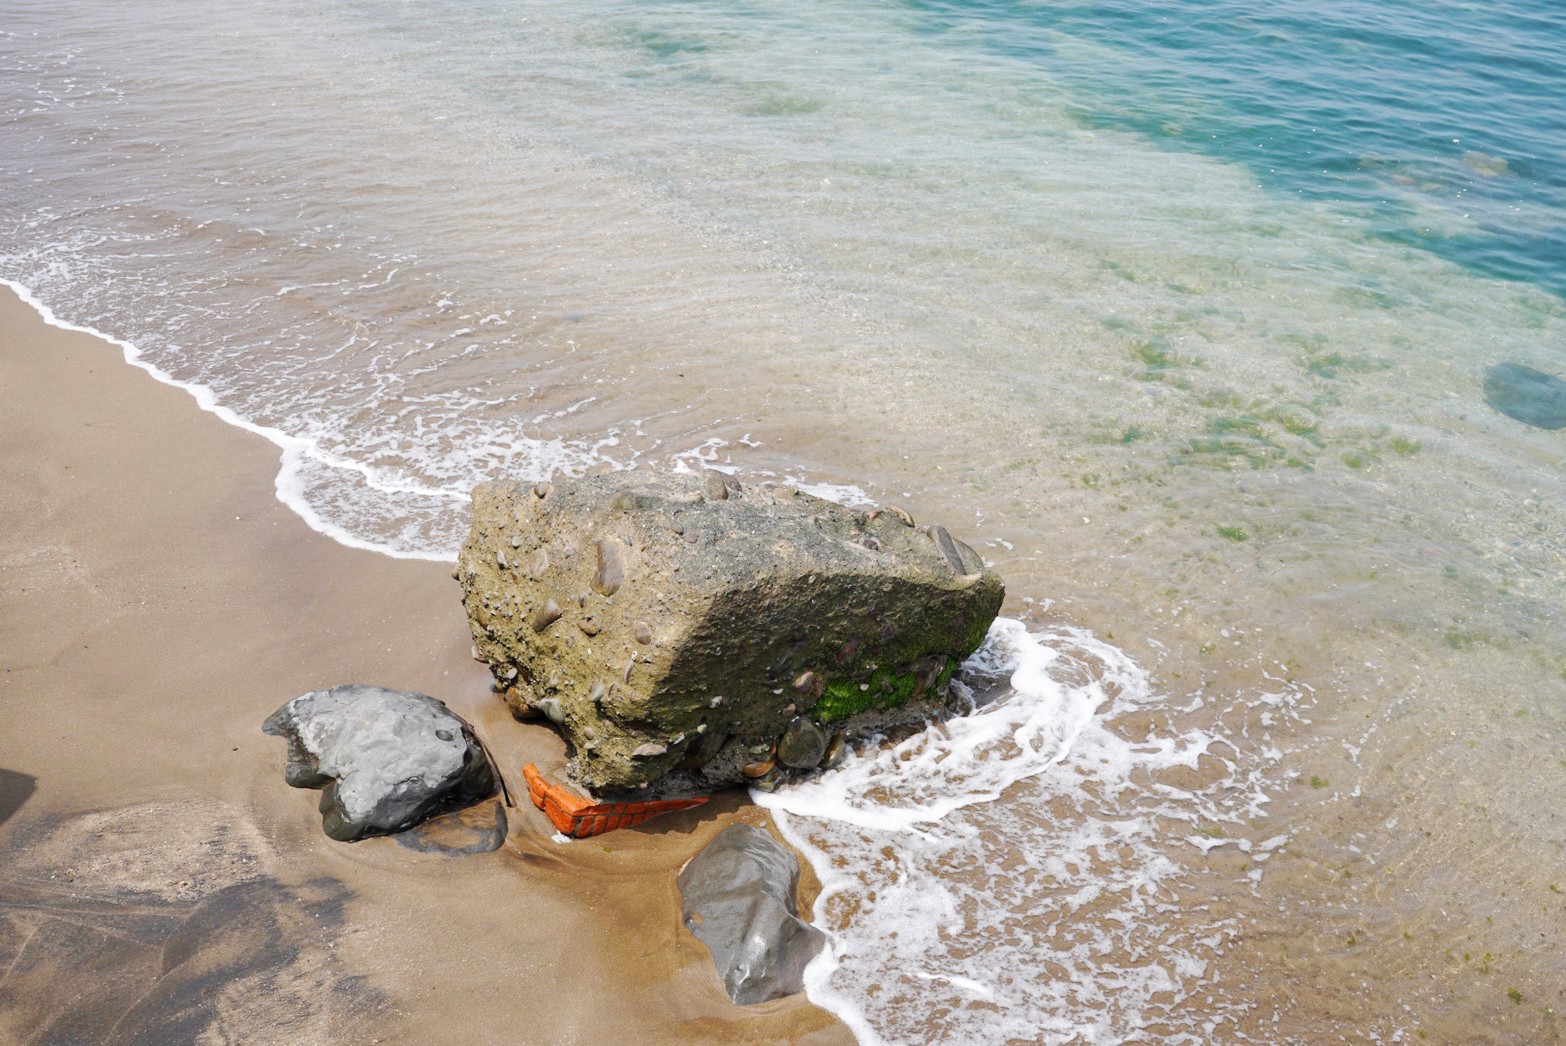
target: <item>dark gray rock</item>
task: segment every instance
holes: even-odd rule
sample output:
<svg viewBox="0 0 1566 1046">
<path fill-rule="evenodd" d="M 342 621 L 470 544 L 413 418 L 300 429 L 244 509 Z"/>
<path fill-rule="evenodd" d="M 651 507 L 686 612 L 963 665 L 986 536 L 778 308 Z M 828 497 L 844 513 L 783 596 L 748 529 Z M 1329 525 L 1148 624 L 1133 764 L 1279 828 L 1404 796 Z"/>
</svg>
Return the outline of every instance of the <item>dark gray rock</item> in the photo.
<svg viewBox="0 0 1566 1046">
<path fill-rule="evenodd" d="M 1503 363 L 1487 368 L 1484 386 L 1485 401 L 1495 410 L 1531 426 L 1552 430 L 1566 427 L 1566 381 L 1535 369 L 1515 363 Z"/>
<path fill-rule="evenodd" d="M 284 738 L 289 745 L 285 781 L 300 788 L 324 788 L 320 803 L 325 833 L 335 840 L 346 841 L 403 831 L 432 815 L 476 802 L 496 792 L 495 774 L 469 726 L 441 702 L 424 694 L 353 684 L 306 693 L 286 703 L 264 722 L 263 732 Z"/>
<path fill-rule="evenodd" d="M 572 744 L 571 776 L 601 798 L 641 798 L 702 792 L 746 781 L 744 769 L 771 761 L 789 723 L 805 717 L 782 773 L 812 771 L 822 755 L 801 755 L 835 732 L 853 736 L 946 713 L 944 698 L 951 673 L 981 642 L 1003 599 L 1003 584 L 975 552 L 937 525 L 918 529 L 904 510 L 859 512 L 789 488 L 742 484 L 730 476 L 611 473 L 540 486 L 510 481 L 482 484 L 473 491 L 474 521 L 456 570 L 476 647 L 516 715 L 546 714 Z"/>
<path fill-rule="evenodd" d="M 719 976 L 732 1001 L 742 1004 L 758 1003 L 801 991 L 804 968 L 826 944 L 826 934 L 798 918 L 796 898 L 799 872 L 798 861 L 766 832 L 747 825 L 730 825 L 682 869 L 678 877 L 684 925 L 709 948 Z"/>
<path fill-rule="evenodd" d="M 778 743 L 777 758 L 785 766 L 797 769 L 810 769 L 820 765 L 827 746 L 828 735 L 825 729 L 808 716 L 798 716 L 789 723 Z"/>
</svg>

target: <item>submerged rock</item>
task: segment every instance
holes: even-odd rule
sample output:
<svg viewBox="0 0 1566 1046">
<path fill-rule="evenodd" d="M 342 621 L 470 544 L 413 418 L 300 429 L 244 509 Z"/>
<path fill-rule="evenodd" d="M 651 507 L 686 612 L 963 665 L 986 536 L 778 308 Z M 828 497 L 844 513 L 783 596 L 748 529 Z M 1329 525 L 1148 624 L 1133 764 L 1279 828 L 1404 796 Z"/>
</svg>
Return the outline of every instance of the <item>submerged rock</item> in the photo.
<svg viewBox="0 0 1566 1046">
<path fill-rule="evenodd" d="M 758 1003 L 801 991 L 804 968 L 826 943 L 825 933 L 798 918 L 796 898 L 799 873 L 798 860 L 762 830 L 746 825 L 730 825 L 682 869 L 678 877 L 684 925 L 709 948 L 719 976 L 732 1001 L 742 1004 Z"/>
<path fill-rule="evenodd" d="M 1001 603 L 1004 586 L 974 551 L 937 526 L 917 529 L 905 511 L 860 512 L 787 488 L 743 485 L 728 475 L 608 474 L 538 486 L 503 480 L 474 489 L 474 521 L 456 571 L 476 644 L 517 716 L 543 710 L 573 747 L 572 774 L 581 785 L 608 798 L 672 795 L 743 783 L 755 768 L 776 762 L 805 773 L 820 762 L 829 736 L 919 720 L 941 711 L 951 672 L 980 644 Z M 498 566 L 497 552 L 533 565 L 527 571 Z"/>
<path fill-rule="evenodd" d="M 493 852 L 504 844 L 508 829 L 508 822 L 502 802 L 495 800 L 436 815 L 409 829 L 395 835 L 396 841 L 406 848 L 420 852 L 459 856 Z"/>
<path fill-rule="evenodd" d="M 1487 368 L 1483 391 L 1486 401 L 1493 409 L 1531 426 L 1552 430 L 1566 427 L 1566 381 L 1526 366 L 1514 363 L 1503 363 Z"/>
<path fill-rule="evenodd" d="M 286 739 L 289 753 L 284 779 L 295 788 L 324 788 L 320 803 L 325 834 L 345 842 L 402 831 L 435 814 L 476 802 L 495 793 L 497 786 L 493 769 L 469 726 L 441 702 L 427 695 L 352 683 L 301 695 L 284 704 L 264 722 L 263 732 Z"/>
</svg>

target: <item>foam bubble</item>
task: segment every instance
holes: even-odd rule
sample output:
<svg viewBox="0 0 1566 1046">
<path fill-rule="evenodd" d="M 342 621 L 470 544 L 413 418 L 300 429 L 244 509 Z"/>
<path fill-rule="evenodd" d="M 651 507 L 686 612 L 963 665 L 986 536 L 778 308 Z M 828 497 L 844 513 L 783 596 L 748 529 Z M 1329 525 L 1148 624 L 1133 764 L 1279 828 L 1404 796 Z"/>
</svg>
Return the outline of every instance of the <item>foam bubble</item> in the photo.
<svg viewBox="0 0 1566 1046">
<path fill-rule="evenodd" d="M 381 494 L 408 494 L 441 501 L 466 500 L 463 494 L 389 479 L 372 467 L 327 451 L 318 442 L 251 421 L 219 402 L 216 392 L 206 383 L 180 381 L 146 360 L 134 343 L 88 327 L 64 321 L 22 284 L 0 277 L 0 281 L 41 316 L 46 323 L 61 329 L 88 334 L 119 347 L 126 362 L 146 372 L 157 381 L 188 392 L 200 408 L 227 423 L 268 440 L 281 450 L 281 464 L 274 485 L 277 498 L 300 516 L 311 528 L 345 545 L 378 552 L 397 558 L 445 561 L 452 557 L 445 552 L 366 540 L 322 515 L 303 493 L 307 486 L 300 477 L 312 468 L 327 468 L 352 473 L 365 487 Z"/>
<path fill-rule="evenodd" d="M 1156 1022 L 1167 1041 L 1199 1041 L 1200 1029 L 1181 1030 L 1176 1004 L 1201 984 L 1226 932 L 1222 924 L 1187 925 L 1167 897 L 1180 872 L 1167 823 L 1225 816 L 1208 795 L 1155 786 L 1160 771 L 1195 766 L 1216 740 L 1196 728 L 1130 742 L 1108 726 L 1117 715 L 1158 701 L 1143 670 L 1121 651 L 1076 628 L 1030 631 L 1018 620 L 1001 618 L 960 676 L 976 710 L 893 745 L 865 750 L 839 767 L 792 788 L 752 795 L 815 868 L 823 886 L 815 915 L 833 943 L 807 970 L 806 987 L 812 1000 L 838 1014 L 865 1043 L 924 1041 L 994 1042 L 1082 1037 L 1091 1040 L 1123 1038 Z"/>
</svg>

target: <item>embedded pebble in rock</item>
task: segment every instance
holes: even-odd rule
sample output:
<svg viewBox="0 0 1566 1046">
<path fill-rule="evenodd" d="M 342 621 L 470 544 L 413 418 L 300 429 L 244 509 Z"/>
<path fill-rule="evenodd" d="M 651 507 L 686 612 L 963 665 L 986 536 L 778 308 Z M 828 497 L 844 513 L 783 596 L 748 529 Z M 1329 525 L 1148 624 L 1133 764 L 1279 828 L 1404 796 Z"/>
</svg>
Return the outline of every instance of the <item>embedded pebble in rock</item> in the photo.
<svg viewBox="0 0 1566 1046">
<path fill-rule="evenodd" d="M 930 537 L 954 571 L 959 574 L 966 574 L 968 570 L 949 533 L 944 527 L 937 525 L 931 525 L 927 530 Z"/>
<path fill-rule="evenodd" d="M 639 644 L 646 645 L 651 644 L 653 639 L 653 634 L 649 626 L 644 621 L 637 621 L 634 626 L 633 631 L 634 637 Z"/>
<path fill-rule="evenodd" d="M 1488 368 L 1485 373 L 1484 392 L 1486 402 L 1494 409 L 1514 419 L 1534 427 L 1553 430 L 1566 427 L 1566 381 L 1535 369 L 1515 363 L 1503 363 Z"/>
<path fill-rule="evenodd" d="M 742 771 L 743 776 L 750 779 L 755 779 L 763 777 L 774 769 L 775 761 L 771 759 L 750 763 L 743 766 Z"/>
<path fill-rule="evenodd" d="M 598 559 L 598 568 L 593 578 L 591 588 L 602 596 L 613 596 L 624 582 L 624 559 L 617 540 L 600 539 L 595 543 Z"/>
<path fill-rule="evenodd" d="M 819 764 L 825 751 L 828 740 L 827 732 L 813 720 L 805 716 L 798 716 L 791 721 L 778 742 L 777 759 L 785 766 L 796 769 L 811 769 Z"/>
<path fill-rule="evenodd" d="M 529 616 L 528 623 L 534 632 L 542 632 L 561 617 L 562 612 L 558 605 L 553 599 L 548 599 L 543 606 L 538 608 Z"/>
<path fill-rule="evenodd" d="M 324 788 L 320 803 L 325 833 L 334 840 L 347 841 L 402 831 L 439 812 L 470 804 L 493 794 L 497 786 L 492 769 L 469 725 L 439 701 L 425 694 L 352 684 L 303 694 L 284 704 L 264 722 L 263 732 L 284 738 L 289 748 L 284 780 L 296 788 Z"/>
<path fill-rule="evenodd" d="M 680 765 L 683 770 L 698 770 L 720 752 L 728 740 L 728 735 L 720 732 L 708 732 L 703 724 L 698 730 L 699 739 L 687 748 L 687 753 Z"/>
</svg>

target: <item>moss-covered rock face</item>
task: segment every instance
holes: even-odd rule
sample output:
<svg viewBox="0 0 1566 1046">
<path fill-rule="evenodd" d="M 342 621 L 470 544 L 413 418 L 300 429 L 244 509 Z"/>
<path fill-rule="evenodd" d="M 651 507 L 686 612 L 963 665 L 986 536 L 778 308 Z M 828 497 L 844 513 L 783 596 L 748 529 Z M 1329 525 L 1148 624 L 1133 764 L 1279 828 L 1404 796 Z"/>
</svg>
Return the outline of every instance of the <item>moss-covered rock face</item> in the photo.
<svg viewBox="0 0 1566 1046">
<path fill-rule="evenodd" d="M 981 642 L 1002 601 L 1003 584 L 974 551 L 937 526 L 917 528 L 903 510 L 857 512 L 786 487 L 743 486 L 726 475 L 610 474 L 553 484 L 489 483 L 474 490 L 474 523 L 456 570 L 476 644 L 517 716 L 543 714 L 558 724 L 573 748 L 573 773 L 580 784 L 604 797 L 701 791 L 787 772 L 775 757 L 777 742 L 793 721 L 804 716 L 833 737 L 940 713 L 951 673 Z"/>
</svg>

